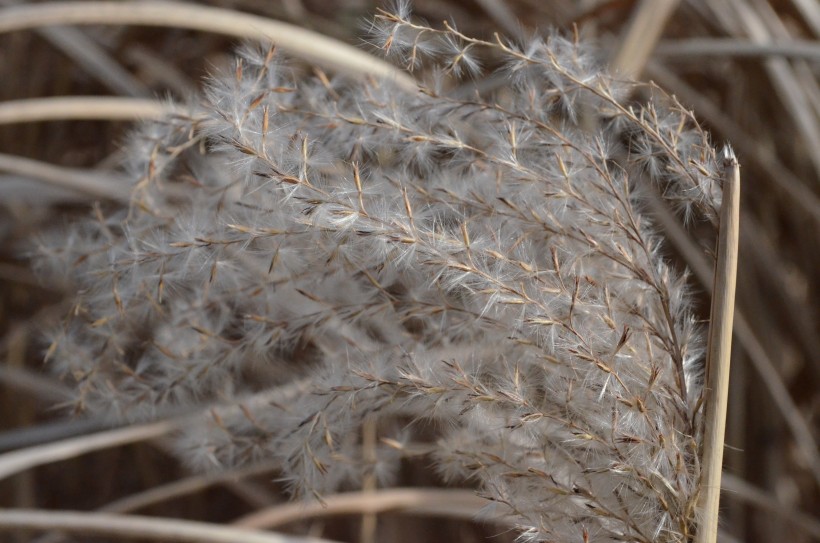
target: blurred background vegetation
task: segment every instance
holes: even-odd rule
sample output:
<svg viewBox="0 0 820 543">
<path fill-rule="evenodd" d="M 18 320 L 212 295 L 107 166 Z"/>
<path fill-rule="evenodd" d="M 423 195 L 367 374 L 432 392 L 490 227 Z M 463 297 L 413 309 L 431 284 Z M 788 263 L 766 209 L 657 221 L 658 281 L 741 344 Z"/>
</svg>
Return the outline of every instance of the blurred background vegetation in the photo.
<svg viewBox="0 0 820 543">
<path fill-rule="evenodd" d="M 712 131 L 715 144 L 731 141 L 742 164 L 743 184 L 739 283 L 725 469 L 722 540 L 743 542 L 820 541 L 820 458 L 815 444 L 820 416 L 820 328 L 820 30 L 820 2 L 810 0 L 414 0 L 414 13 L 434 25 L 453 20 L 464 34 L 491 39 L 494 32 L 516 38 L 554 29 L 597 43 L 618 72 L 654 82 L 678 98 Z M 49 374 L 39 333 L 46 320 L 67 311 L 67 294 L 59 286 L 38 284 L 24 255 L 37 233 L 91 212 L 92 197 L 29 180 L 3 166 L 9 157 L 25 157 L 63 168 L 112 171 L 120 159 L 121 145 L 131 123 L 119 121 L 52 121 L 0 124 L 0 278 L 0 454 L 15 450 L 34 451 L 107 429 L 101 423 L 54 407 L 66 398 L 66 387 Z M 191 98 L 207 74 L 228 63 L 237 40 L 210 34 L 170 28 L 93 26 L 0 33 L 0 101 L 53 96 L 113 96 Z M 0 507 L 95 511 L 133 494 L 158 491 L 128 511 L 146 515 L 224 523 L 285 500 L 271 470 L 214 480 L 188 473 L 164 448 L 159 429 L 119 440 L 86 455 L 73 448 L 65 456 L 0 481 Z M 248 12 L 298 25 L 361 46 L 366 22 L 380 5 L 372 0 L 213 0 L 202 4 Z M 515 536 L 502 527 L 461 519 L 440 519 L 417 510 L 389 512 L 378 517 L 377 541 L 512 540 Z M 373 517 L 358 513 L 293 522 L 277 529 L 347 541 L 360 541 Z M 399 479 L 402 486 L 440 486 L 427 461 L 407 462 Z M 692 266 L 686 247 L 712 245 L 695 225 L 688 237 L 669 244 L 669 259 Z M 700 315 L 708 315 L 708 286 L 692 278 Z M 0 531 L 0 541 L 29 541 L 39 537 L 34 531 Z M 180 481 L 189 485 L 169 494 L 167 485 Z M 474 81 L 476 87 L 499 85 L 499 81 Z M 0 0 L 0 8 L 20 2 Z M 88 60 L 103 57 L 105 66 Z"/>
</svg>

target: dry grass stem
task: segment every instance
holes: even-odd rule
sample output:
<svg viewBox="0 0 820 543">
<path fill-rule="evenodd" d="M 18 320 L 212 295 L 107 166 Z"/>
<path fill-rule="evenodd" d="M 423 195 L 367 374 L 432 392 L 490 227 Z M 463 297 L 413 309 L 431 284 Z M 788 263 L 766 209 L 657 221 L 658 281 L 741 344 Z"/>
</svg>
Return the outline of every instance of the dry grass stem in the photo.
<svg viewBox="0 0 820 543">
<path fill-rule="evenodd" d="M 99 509 L 100 512 L 121 513 L 128 513 L 197 492 L 214 485 L 231 481 L 239 481 L 244 478 L 271 472 L 276 469 L 276 464 L 272 462 L 263 463 L 206 475 L 196 475 L 169 483 L 149 488 L 148 490 L 121 498 L 107 504 Z"/>
<path fill-rule="evenodd" d="M 68 27 L 39 28 L 37 32 L 75 62 L 80 67 L 106 87 L 118 94 L 135 97 L 150 97 L 151 93 L 141 80 L 127 71 L 102 47 L 93 39 L 77 29 Z M 0 5 L 7 6 L 20 5 L 20 0 L 0 0 Z"/>
<path fill-rule="evenodd" d="M 0 365 L 0 383 L 7 387 L 33 394 L 39 398 L 51 403 L 58 403 L 66 401 L 73 397 L 74 393 L 71 389 L 61 384 L 58 380 L 45 377 L 28 369 L 22 368 L 17 368 L 4 365 Z"/>
<path fill-rule="evenodd" d="M 378 420 L 374 417 L 370 417 L 362 424 L 362 441 L 363 459 L 370 467 L 368 472 L 364 475 L 362 483 L 362 492 L 366 495 L 375 495 L 378 487 L 378 483 L 375 470 L 378 459 L 377 450 L 378 438 L 377 434 L 378 428 Z M 376 514 L 363 510 L 360 526 L 359 543 L 375 543 L 377 524 L 377 518 Z"/>
<path fill-rule="evenodd" d="M 59 97 L 35 98 L 0 102 L 0 125 L 20 123 L 65 120 L 95 120 L 126 121 L 155 119 L 174 112 L 174 107 L 167 102 L 151 99 L 101 96 L 63 96 Z"/>
<path fill-rule="evenodd" d="M 383 12 L 370 0 L 209 0 L 205 2 L 0 0 L 0 285 L 0 539 L 56 543 L 84 537 L 203 541 L 283 541 L 279 535 L 244 530 L 271 529 L 359 543 L 441 541 L 624 543 L 808 543 L 820 537 L 820 520 L 811 516 L 820 498 L 820 451 L 813 426 L 820 370 L 818 248 L 820 147 L 820 5 L 814 0 L 550 0 L 399 0 Z M 714 146 L 728 140 L 743 165 L 743 210 L 737 212 L 737 163 Z M 730 396 L 725 399 L 731 338 L 735 343 Z M 738 242 L 741 256 L 735 304 L 731 295 Z M 75 417 L 55 418 L 54 402 Z"/>
<path fill-rule="evenodd" d="M 173 2 L 73 2 L 69 1 L 7 7 L 0 11 L 0 33 L 52 25 L 79 25 L 96 24 L 119 25 L 145 25 L 183 28 L 223 34 L 240 38 L 270 41 L 293 55 L 327 68 L 359 76 L 367 74 L 392 79 L 398 85 L 410 90 L 417 88 L 415 81 L 389 64 L 345 43 L 297 26 L 245 13 L 199 5 Z"/>
<path fill-rule="evenodd" d="M 668 20 L 679 4 L 679 0 L 641 0 L 634 9 L 630 22 L 626 29 L 626 33 L 611 63 L 612 68 L 625 77 L 635 78 L 640 76 L 659 39 Z"/>
<path fill-rule="evenodd" d="M 727 472 L 722 475 L 721 485 L 724 499 L 732 499 L 751 504 L 767 513 L 777 515 L 789 522 L 799 526 L 801 530 L 820 541 L 820 519 L 815 516 L 811 516 L 784 504 L 768 493 L 753 486 L 739 477 Z"/>
<path fill-rule="evenodd" d="M 788 389 L 778 371 L 775 362 L 769 356 L 741 310 L 734 310 L 733 327 L 738 343 L 746 353 L 760 379 L 772 398 L 778 411 L 782 416 L 818 486 L 820 486 L 820 451 L 814 438 L 812 428 L 802 415 L 801 411 L 789 393 Z M 675 219 L 673 214 L 658 197 L 648 199 L 654 216 L 662 226 L 669 240 L 684 258 L 687 264 L 704 288 L 713 293 L 714 277 L 706 258 Z"/>
<path fill-rule="evenodd" d="M 724 171 L 723 196 L 710 322 L 709 340 L 707 350 L 706 380 L 704 391 L 705 410 L 702 461 L 700 517 L 696 539 L 696 543 L 716 543 L 719 513 L 720 487 L 728 397 L 729 375 L 738 257 L 740 200 L 740 168 L 734 153 L 727 146 L 723 151 Z"/>
<path fill-rule="evenodd" d="M 482 508 L 487 506 L 489 502 L 469 490 L 410 488 L 394 488 L 375 491 L 353 492 L 324 496 L 321 503 L 292 503 L 275 506 L 248 515 L 233 522 L 237 526 L 260 529 L 269 529 L 304 520 L 335 515 L 360 515 L 398 512 L 474 520 Z"/>
<path fill-rule="evenodd" d="M 161 437 L 179 428 L 187 419 L 178 419 L 114 429 L 92 434 L 13 451 L 0 455 L 0 480 L 4 479 L 31 468 L 76 457 L 91 452 Z"/>
<path fill-rule="evenodd" d="M 797 176 L 788 169 L 769 148 L 761 144 L 717 105 L 704 94 L 691 87 L 667 68 L 656 62 L 650 60 L 647 66 L 647 73 L 660 84 L 685 102 L 691 104 L 719 133 L 732 142 L 745 161 L 753 164 L 765 172 L 763 182 L 775 185 L 777 193 L 787 196 L 791 205 L 807 215 L 815 224 L 820 225 L 820 198 Z"/>
<path fill-rule="evenodd" d="M 0 170 L 9 173 L 26 178 L 51 184 L 60 188 L 78 192 L 97 198 L 122 202 L 127 202 L 130 196 L 131 186 L 124 181 L 115 177 L 108 177 L 96 172 L 84 170 L 77 170 L 52 165 L 26 158 L 13 156 L 0 153 Z M 0 194 L 4 188 L 0 183 Z"/>
<path fill-rule="evenodd" d="M 75 420 L 69 419 L 31 425 L 21 428 L 0 432 L 0 452 L 13 451 L 11 450 L 26 448 L 101 431 L 110 428 L 110 424 L 95 418 L 84 418 Z M 49 405 L 53 405 L 57 400 L 53 398 Z M 64 396 L 63 401 L 69 400 L 69 396 Z M 21 390 L 25 390 L 24 386 L 20 386 Z"/>
<path fill-rule="evenodd" d="M 239 541 L 243 543 L 328 543 L 328 540 L 255 531 L 247 529 L 179 519 L 169 519 L 101 513 L 46 510 L 11 509 L 0 509 L 0 532 L 6 532 L 27 529 L 47 531 L 56 530 L 70 533 L 155 541 L 201 543 L 235 543 Z"/>
<path fill-rule="evenodd" d="M 760 43 L 730 38 L 693 38 L 683 40 L 661 41 L 652 53 L 656 56 L 667 59 L 690 58 L 696 61 L 705 56 L 734 57 L 754 57 L 779 56 L 817 61 L 820 60 L 820 42 L 805 40 L 778 41 L 770 43 Z"/>
<path fill-rule="evenodd" d="M 794 70 L 787 60 L 780 58 L 770 58 L 764 60 L 763 64 L 769 74 L 771 82 L 793 120 L 795 126 L 800 132 L 807 147 L 816 172 L 820 176 L 820 127 L 817 116 L 812 113 L 804 87 L 800 85 Z M 766 20 L 746 3 L 741 0 L 729 0 L 735 11 L 737 19 L 743 26 L 750 39 L 757 43 L 765 44 L 772 42 L 772 34 L 767 27 Z"/>
<path fill-rule="evenodd" d="M 816 37 L 820 38 L 820 6 L 813 0 L 791 0 L 791 2 L 796 7 L 812 30 Z"/>
</svg>

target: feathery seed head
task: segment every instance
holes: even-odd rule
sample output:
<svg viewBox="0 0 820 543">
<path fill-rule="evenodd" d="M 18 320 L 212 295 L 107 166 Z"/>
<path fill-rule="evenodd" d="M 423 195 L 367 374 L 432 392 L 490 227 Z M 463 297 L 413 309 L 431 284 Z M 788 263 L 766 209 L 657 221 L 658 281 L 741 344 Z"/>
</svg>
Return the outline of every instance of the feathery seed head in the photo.
<svg viewBox="0 0 820 543">
<path fill-rule="evenodd" d="M 640 110 L 623 101 L 632 85 L 611 79 L 584 46 L 557 36 L 520 45 L 471 39 L 450 26 L 440 31 L 412 21 L 404 3 L 397 10 L 379 14 L 372 33 L 384 51 L 412 69 L 431 59 L 443 73 L 476 75 L 489 58 L 512 83 L 494 96 L 465 98 L 435 89 L 408 95 L 385 82 L 307 77 L 285 67 L 271 50 L 244 49 L 234 72 L 211 80 L 204 103 L 191 114 L 146 126 L 131 139 L 127 168 L 135 183 L 131 208 L 75 227 L 42 253 L 45 264 L 70 263 L 79 291 L 75 308 L 55 336 L 50 359 L 77 381 L 77 406 L 136 419 L 199 406 L 209 414 L 186 430 L 177 443 L 181 456 L 202 467 L 275 458 L 295 494 L 308 494 L 354 484 L 373 470 L 386 485 L 403 449 L 377 446 L 375 462 L 363 455 L 359 428 L 375 416 L 381 437 L 408 442 L 407 420 L 436 421 L 441 434 L 432 454 L 446 480 L 472 479 L 521 526 L 523 540 L 636 541 L 688 541 L 699 468 L 692 421 L 700 380 L 701 336 L 687 307 L 685 281 L 661 260 L 657 235 L 640 208 L 642 195 L 657 188 L 691 213 L 711 218 L 719 204 L 714 150 L 690 114 L 654 88 L 651 102 Z"/>
</svg>

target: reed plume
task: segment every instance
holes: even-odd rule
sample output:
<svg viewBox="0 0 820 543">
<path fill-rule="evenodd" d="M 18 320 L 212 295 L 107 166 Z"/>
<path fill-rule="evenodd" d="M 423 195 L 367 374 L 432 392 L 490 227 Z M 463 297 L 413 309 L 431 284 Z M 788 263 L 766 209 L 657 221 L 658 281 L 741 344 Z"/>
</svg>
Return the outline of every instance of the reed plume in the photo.
<svg viewBox="0 0 820 543">
<path fill-rule="evenodd" d="M 692 115 L 659 89 L 614 79 L 585 45 L 557 35 L 520 44 L 472 39 L 449 25 L 437 30 L 413 20 L 405 7 L 377 15 L 370 38 L 397 64 L 432 75 L 413 93 L 384 79 L 331 77 L 290 66 L 274 49 L 243 48 L 232 72 L 211 79 L 202 103 L 140 129 L 128 142 L 126 171 L 135 179 L 128 209 L 97 209 L 91 219 L 41 242 L 42 273 L 68 270 L 79 291 L 72 312 L 52 333 L 49 361 L 76 382 L 76 409 L 108 413 L 118 418 L 143 419 L 199 408 L 205 414 L 178 437 L 175 450 L 194 466 L 213 467 L 275 458 L 294 495 L 313 495 L 359 484 L 367 474 L 390 486 L 402 457 L 421 446 L 447 481 L 475 484 L 482 495 L 498 505 L 487 512 L 512 517 L 527 541 L 586 541 L 684 542 L 692 538 L 700 472 L 697 427 L 703 357 L 703 335 L 688 307 L 687 281 L 661 257 L 661 239 L 642 207 L 647 194 L 657 190 L 692 220 L 714 220 L 721 201 L 716 153 Z M 491 64 L 506 84 L 494 92 L 467 96 L 451 91 L 451 81 L 480 73 Z M 361 426 L 375 419 L 381 440 L 374 454 L 362 454 Z M 438 437 L 421 443 L 416 430 L 433 426 Z M 649 97 L 643 105 L 630 100 L 638 90 Z"/>
</svg>

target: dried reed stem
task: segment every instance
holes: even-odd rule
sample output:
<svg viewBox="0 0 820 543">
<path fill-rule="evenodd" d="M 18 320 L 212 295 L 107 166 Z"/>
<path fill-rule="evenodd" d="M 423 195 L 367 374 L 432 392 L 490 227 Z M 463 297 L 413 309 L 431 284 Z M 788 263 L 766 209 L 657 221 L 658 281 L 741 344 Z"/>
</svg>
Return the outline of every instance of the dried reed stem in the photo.
<svg viewBox="0 0 820 543">
<path fill-rule="evenodd" d="M 756 335 L 743 311 L 739 309 L 734 312 L 734 333 L 740 346 L 748 356 L 748 360 L 757 373 L 794 438 L 798 448 L 809 466 L 816 481 L 820 486 L 820 455 L 810 426 L 803 417 L 771 359 Z M 685 230 L 675 221 L 673 213 L 656 194 L 648 202 L 656 219 L 663 228 L 667 238 L 676 248 L 684 258 L 688 267 L 711 295 L 713 291 L 710 266 L 698 247 L 688 236 Z"/>
<path fill-rule="evenodd" d="M 377 455 L 377 419 L 374 417 L 369 417 L 362 426 L 362 443 L 364 458 L 369 465 L 368 471 L 365 475 L 363 481 L 362 490 L 365 495 L 375 495 L 377 488 L 377 479 L 374 471 L 378 460 Z M 376 541 L 377 519 L 376 513 L 364 511 L 361 518 L 359 543 L 373 543 Z"/>
<path fill-rule="evenodd" d="M 38 32 L 43 38 L 59 49 L 79 67 L 116 94 L 133 97 L 148 98 L 152 96 L 151 90 L 137 77 L 124 68 L 118 61 L 110 55 L 107 49 L 99 44 L 87 34 L 75 28 L 64 27 L 41 28 Z M 20 0 L 0 0 L 0 6 L 12 6 L 24 3 Z"/>
<path fill-rule="evenodd" d="M 105 177 L 99 173 L 56 166 L 27 158 L 0 153 L 0 171 L 38 180 L 61 188 L 79 192 L 97 198 L 127 203 L 131 188 L 126 182 L 113 176 Z"/>
<path fill-rule="evenodd" d="M 783 520 L 792 524 L 820 542 L 820 519 L 795 509 L 793 505 L 787 505 L 783 503 L 775 496 L 757 487 L 737 476 L 728 472 L 723 474 L 722 481 L 722 487 L 726 497 L 748 504 L 770 515 L 775 515 L 783 518 Z"/>
<path fill-rule="evenodd" d="M 291 503 L 274 506 L 254 512 L 235 521 L 234 525 L 248 528 L 269 529 L 297 521 L 326 516 L 350 514 L 374 514 L 401 511 L 454 518 L 474 519 L 479 510 L 487 505 L 488 501 L 469 490 L 430 488 L 395 488 L 372 491 L 350 492 L 323 497 L 322 503 Z"/>
<path fill-rule="evenodd" d="M 704 56 L 737 57 L 751 57 L 780 56 L 792 58 L 801 58 L 813 61 L 820 60 L 820 44 L 815 41 L 794 39 L 769 43 L 759 43 L 731 38 L 700 38 L 660 41 L 653 54 L 667 59 L 684 58 L 690 58 L 698 61 Z"/>
<path fill-rule="evenodd" d="M 42 530 L 59 530 L 74 533 L 101 535 L 117 538 L 137 538 L 141 540 L 173 541 L 177 542 L 232 543 L 238 541 L 246 543 L 324 543 L 328 540 L 264 532 L 258 532 L 246 529 L 178 519 L 170 519 L 88 512 L 17 509 L 0 509 L 0 532 L 20 530 L 24 528 Z"/>
<path fill-rule="evenodd" d="M 30 468 L 82 455 L 91 452 L 118 446 L 162 437 L 190 423 L 197 415 L 182 416 L 156 422 L 103 431 L 92 435 L 79 437 L 14 451 L 0 455 L 0 480 Z M 297 380 L 285 386 L 277 388 L 246 398 L 243 406 L 252 408 L 260 403 L 291 400 L 296 396 L 304 393 L 306 388 L 306 380 Z M 228 417 L 243 409 L 232 405 L 221 409 L 209 405 L 204 411 L 218 417 Z"/>
<path fill-rule="evenodd" d="M 800 84 L 793 66 L 784 58 L 767 58 L 763 64 L 779 97 L 794 123 L 795 128 L 802 137 L 808 150 L 808 157 L 814 165 L 816 171 L 820 174 L 820 125 L 816 120 L 816 116 L 811 111 L 807 94 L 809 89 Z M 773 37 L 770 27 L 775 22 L 766 20 L 766 16 L 745 3 L 738 0 L 730 0 L 737 18 L 752 41 L 759 43 L 767 43 L 772 41 Z"/>
<path fill-rule="evenodd" d="M 31 122 L 61 120 L 120 120 L 153 119 L 167 115 L 174 108 L 168 104 L 154 99 L 147 99 L 101 96 L 62 96 L 56 97 L 14 100 L 0 102 L 0 125 Z"/>
<path fill-rule="evenodd" d="M 354 75 L 367 74 L 389 78 L 409 90 L 416 90 L 415 80 L 389 64 L 345 43 L 293 25 L 245 13 L 192 4 L 169 2 L 61 2 L 15 6 L 0 10 L 0 33 L 51 25 L 90 24 L 114 24 L 143 25 L 184 28 L 217 33 L 245 39 L 272 41 L 295 56 L 334 70 Z"/>
<path fill-rule="evenodd" d="M 82 436 L 19 450 L 0 455 L 0 480 L 28 469 L 46 464 L 76 457 L 90 452 L 160 437 L 178 428 L 186 419 L 176 419 L 141 425 L 137 425 L 100 432 L 89 436 Z M 0 527 L 4 522 L 0 521 Z"/>
<path fill-rule="evenodd" d="M 207 475 L 195 475 L 178 480 L 169 483 L 151 487 L 143 491 L 129 495 L 111 502 L 100 508 L 99 511 L 119 514 L 128 513 L 147 507 L 199 492 L 214 485 L 234 481 L 241 481 L 246 478 L 274 471 L 278 465 L 274 462 L 264 462 L 237 469 L 226 470 Z"/>
<path fill-rule="evenodd" d="M 679 0 L 643 0 L 635 9 L 621 44 L 612 62 L 612 66 L 618 69 L 621 74 L 630 77 L 638 77 L 655 47 L 667 21 L 679 4 Z"/>
<path fill-rule="evenodd" d="M 732 332 L 738 256 L 740 175 L 739 165 L 733 151 L 727 145 L 723 153 L 724 176 L 723 197 L 711 312 L 706 373 L 706 385 L 704 392 L 706 410 L 702 462 L 700 512 L 702 516 L 695 543 L 715 543 L 717 539 L 721 473 L 727 408 Z"/>
</svg>

